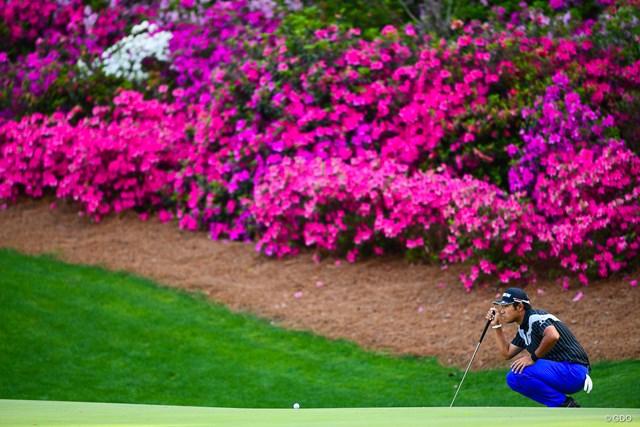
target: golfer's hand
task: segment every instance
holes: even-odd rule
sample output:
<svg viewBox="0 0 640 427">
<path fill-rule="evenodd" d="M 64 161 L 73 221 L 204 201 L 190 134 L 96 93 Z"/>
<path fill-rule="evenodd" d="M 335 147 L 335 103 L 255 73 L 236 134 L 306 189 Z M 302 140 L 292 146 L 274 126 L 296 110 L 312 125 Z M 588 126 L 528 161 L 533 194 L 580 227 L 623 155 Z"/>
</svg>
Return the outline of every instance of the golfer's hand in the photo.
<svg viewBox="0 0 640 427">
<path fill-rule="evenodd" d="M 526 355 L 514 361 L 511 366 L 511 370 L 515 373 L 519 374 L 523 371 L 525 367 L 533 365 L 534 363 L 529 355 Z"/>
<path fill-rule="evenodd" d="M 500 324 L 499 318 L 496 307 L 491 307 L 487 313 L 486 318 L 487 320 L 491 320 L 491 326 L 495 326 Z"/>
</svg>

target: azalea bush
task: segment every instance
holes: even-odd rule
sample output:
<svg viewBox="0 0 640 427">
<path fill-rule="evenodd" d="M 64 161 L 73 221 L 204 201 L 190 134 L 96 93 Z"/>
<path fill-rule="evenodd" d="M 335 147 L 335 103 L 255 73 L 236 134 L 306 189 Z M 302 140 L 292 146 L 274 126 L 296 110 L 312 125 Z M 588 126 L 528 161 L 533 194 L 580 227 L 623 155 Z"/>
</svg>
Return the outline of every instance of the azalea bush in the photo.
<svg viewBox="0 0 640 427">
<path fill-rule="evenodd" d="M 456 178 L 443 171 L 418 172 L 409 176 L 406 166 L 392 161 L 382 163 L 373 152 L 362 158 L 353 160 L 349 165 L 337 159 L 324 160 L 317 157 L 310 161 L 303 158 L 288 159 L 270 168 L 262 184 L 257 188 L 253 210 L 258 223 L 267 227 L 258 243 L 258 249 L 270 254 L 295 254 L 298 248 L 291 243 L 300 241 L 326 251 L 345 251 L 347 260 L 354 262 L 360 254 L 383 254 L 395 241 L 423 258 L 429 256 L 446 264 L 474 260 L 477 264 L 461 279 L 468 290 L 482 276 L 488 276 L 496 272 L 507 282 L 513 278 L 520 278 L 526 267 L 521 261 L 517 267 L 522 269 L 512 271 L 504 261 L 499 267 L 492 259 L 496 253 L 511 252 L 510 248 L 516 246 L 518 258 L 524 258 L 532 240 L 523 232 L 525 212 L 515 197 L 507 195 L 494 186 L 470 177 Z"/>
<path fill-rule="evenodd" d="M 376 21 L 366 28 L 353 27 L 348 14 L 328 23 L 320 3 L 309 9 L 301 1 L 183 1 L 178 2 L 94 4 L 46 2 L 40 17 L 32 1 L 7 2 L 0 33 L 12 35 L 0 49 L 0 202 L 4 205 L 23 195 L 38 197 L 48 193 L 75 202 L 96 221 L 113 212 L 134 209 L 144 218 L 153 213 L 188 230 L 207 230 L 212 238 L 253 241 L 258 250 L 275 257 L 294 256 L 303 248 L 314 248 L 319 256 L 338 255 L 354 262 L 363 257 L 401 251 L 413 260 L 469 266 L 459 278 L 467 289 L 494 279 L 505 283 L 534 280 L 541 265 L 552 264 L 581 283 L 633 267 L 640 243 L 639 159 L 640 61 L 638 25 L 640 9 L 633 0 L 588 2 L 550 1 L 542 10 L 512 3 L 485 9 L 484 20 L 452 20 L 444 33 L 414 20 L 406 25 L 381 25 Z"/>
<path fill-rule="evenodd" d="M 640 159 L 621 144 L 613 142 L 602 150 L 584 148 L 575 153 L 555 153 L 544 156 L 542 172 L 537 180 L 534 192 L 534 202 L 535 210 L 540 219 L 535 225 L 534 230 L 537 240 L 543 244 L 543 249 L 538 255 L 543 258 L 559 259 L 562 267 L 574 272 L 579 272 L 579 278 L 584 284 L 588 284 L 588 276 L 597 274 L 603 278 L 614 272 L 619 271 L 638 258 L 640 246 Z"/>
<path fill-rule="evenodd" d="M 0 182 L 0 199 L 13 200 L 21 194 L 37 197 L 53 190 L 58 198 L 76 201 L 84 211 L 97 221 L 109 213 L 135 208 L 144 211 L 162 208 L 162 197 L 167 195 L 173 172 L 178 168 L 187 148 L 184 128 L 189 113 L 155 101 L 144 101 L 138 92 L 123 92 L 114 99 L 115 108 L 103 107 L 95 108 L 92 117 L 83 119 L 73 125 L 76 109 L 67 114 L 57 113 L 50 117 L 34 114 L 18 122 L 8 121 L 2 128 L 2 141 L 0 163 L 3 178 Z"/>
</svg>

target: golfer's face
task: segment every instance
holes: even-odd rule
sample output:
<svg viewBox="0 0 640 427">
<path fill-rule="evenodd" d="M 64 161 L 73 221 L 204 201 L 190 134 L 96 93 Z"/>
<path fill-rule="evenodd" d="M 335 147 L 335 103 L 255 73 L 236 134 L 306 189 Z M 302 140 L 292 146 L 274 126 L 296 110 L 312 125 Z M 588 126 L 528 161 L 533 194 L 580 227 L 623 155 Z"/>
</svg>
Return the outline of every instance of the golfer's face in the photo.
<svg viewBox="0 0 640 427">
<path fill-rule="evenodd" d="M 513 321 L 514 318 L 516 313 L 513 304 L 508 304 L 510 305 L 502 305 L 498 306 L 498 310 L 501 317 L 502 317 L 503 321 L 508 322 L 506 323 Z"/>
</svg>

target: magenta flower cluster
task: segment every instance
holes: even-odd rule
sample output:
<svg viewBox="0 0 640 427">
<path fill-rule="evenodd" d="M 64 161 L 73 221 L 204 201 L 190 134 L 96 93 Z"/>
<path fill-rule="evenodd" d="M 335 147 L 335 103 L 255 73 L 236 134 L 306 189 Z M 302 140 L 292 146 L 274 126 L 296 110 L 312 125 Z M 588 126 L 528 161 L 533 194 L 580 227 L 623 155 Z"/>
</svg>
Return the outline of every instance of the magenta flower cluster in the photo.
<svg viewBox="0 0 640 427">
<path fill-rule="evenodd" d="M 61 199 L 76 201 L 96 221 L 111 213 L 133 208 L 144 217 L 155 213 L 164 221 L 175 219 L 183 229 L 209 231 L 212 238 L 254 241 L 259 251 L 278 257 L 294 255 L 303 247 L 315 248 L 320 254 L 341 254 L 352 262 L 363 256 L 401 249 L 413 257 L 468 265 L 468 272 L 459 276 L 466 289 L 496 279 L 504 283 L 535 279 L 536 265 L 552 262 L 581 283 L 628 268 L 638 258 L 640 246 L 640 160 L 631 136 L 640 134 L 634 108 L 640 106 L 640 60 L 602 42 L 621 9 L 631 16 L 640 15 L 630 2 L 618 2 L 600 22 L 569 22 L 566 15 L 550 18 L 528 9 L 507 21 L 454 23 L 450 41 L 419 35 L 414 27 L 385 27 L 374 41 L 362 38 L 359 29 L 330 25 L 301 39 L 281 24 L 291 10 L 241 1 L 200 2 L 193 0 L 155 6 L 135 5 L 94 12 L 73 0 L 63 8 L 43 8 L 47 20 L 34 20 L 35 2 L 25 0 L 11 3 L 3 24 L 26 51 L 0 52 L 1 93 L 18 101 L 0 117 L 0 203 L 52 193 Z M 134 91 L 114 88 L 109 102 L 87 111 L 78 107 L 51 114 L 24 114 L 28 106 L 56 94 L 61 64 L 72 69 L 81 57 L 89 63 L 127 33 L 126 24 L 152 19 L 161 30 L 171 32 L 169 61 L 153 65 L 148 82 Z"/>
<path fill-rule="evenodd" d="M 85 213 L 90 215 L 97 221 L 107 214 L 133 208 L 141 209 L 160 208 L 162 195 L 170 193 L 170 185 L 173 174 L 179 167 L 179 160 L 184 157 L 187 146 L 185 132 L 188 114 L 154 100 L 144 101 L 138 92 L 123 92 L 114 99 L 115 108 L 96 107 L 91 117 L 72 124 L 76 109 L 66 114 L 56 113 L 50 117 L 34 114 L 18 122 L 8 121 L 1 127 L 0 166 L 2 177 L 0 184 L 0 199 L 12 200 L 22 193 L 31 197 L 40 197 L 49 189 L 53 189 L 58 198 L 77 201 Z"/>
</svg>

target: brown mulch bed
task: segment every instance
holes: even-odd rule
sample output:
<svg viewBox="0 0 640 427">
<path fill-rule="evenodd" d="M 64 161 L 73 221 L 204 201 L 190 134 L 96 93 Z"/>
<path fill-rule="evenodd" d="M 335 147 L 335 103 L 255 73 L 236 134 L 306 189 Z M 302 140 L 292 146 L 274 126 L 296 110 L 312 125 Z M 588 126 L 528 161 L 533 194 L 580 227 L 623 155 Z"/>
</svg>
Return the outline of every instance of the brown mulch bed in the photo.
<svg viewBox="0 0 640 427">
<path fill-rule="evenodd" d="M 97 224 L 77 213 L 77 207 L 58 201 L 59 207 L 50 210 L 51 200 L 25 200 L 0 212 L 0 247 L 12 248 L 28 254 L 51 254 L 70 263 L 98 265 L 113 270 L 125 271 L 151 278 L 161 284 L 200 292 L 238 312 L 246 312 L 271 320 L 273 324 L 296 330 L 309 330 L 328 337 L 353 341 L 368 349 L 389 353 L 437 357 L 444 366 L 466 367 L 485 323 L 484 316 L 494 298 L 504 287 L 492 286 L 467 293 L 457 280 L 462 267 L 452 267 L 444 271 L 440 267 L 410 264 L 401 259 L 382 258 L 351 264 L 344 261 L 337 264 L 335 259 L 314 263 L 310 253 L 286 260 L 276 260 L 257 253 L 252 244 L 233 242 L 211 241 L 206 233 L 179 230 L 176 224 L 162 224 L 154 219 L 144 222 L 131 212 L 109 217 Z M 534 306 L 551 312 L 567 323 L 583 345 L 592 361 L 640 358 L 640 320 L 636 309 L 640 304 L 640 289 L 629 285 L 620 275 L 583 287 L 575 284 L 566 292 L 552 279 L 530 285 L 526 288 Z M 506 367 L 510 363 L 500 359 L 489 332 L 475 359 L 472 369 Z M 507 325 L 507 333 L 515 333 L 515 325 Z M 580 291 L 584 295 L 579 301 L 572 301 Z"/>
</svg>

